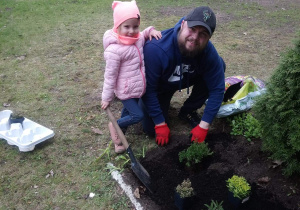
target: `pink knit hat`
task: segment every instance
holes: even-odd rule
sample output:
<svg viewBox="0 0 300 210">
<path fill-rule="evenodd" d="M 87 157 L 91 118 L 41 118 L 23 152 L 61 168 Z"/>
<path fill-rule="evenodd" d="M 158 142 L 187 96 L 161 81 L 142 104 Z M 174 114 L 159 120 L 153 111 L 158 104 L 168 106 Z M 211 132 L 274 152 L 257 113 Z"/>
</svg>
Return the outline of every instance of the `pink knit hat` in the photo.
<svg viewBox="0 0 300 210">
<path fill-rule="evenodd" d="M 114 10 L 113 14 L 114 22 L 114 29 L 115 29 L 121 24 L 125 21 L 132 18 L 138 18 L 140 17 L 140 13 L 135 0 L 129 2 L 113 1 L 112 5 L 112 9 Z"/>
</svg>

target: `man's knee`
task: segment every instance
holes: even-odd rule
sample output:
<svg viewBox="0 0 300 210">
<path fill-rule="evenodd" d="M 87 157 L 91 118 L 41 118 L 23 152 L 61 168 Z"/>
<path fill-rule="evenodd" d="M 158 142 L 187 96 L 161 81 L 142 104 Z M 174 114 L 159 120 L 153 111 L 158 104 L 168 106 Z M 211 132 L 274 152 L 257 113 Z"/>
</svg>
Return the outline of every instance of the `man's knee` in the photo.
<svg viewBox="0 0 300 210">
<path fill-rule="evenodd" d="M 142 119 L 143 131 L 147 135 L 151 137 L 155 137 L 155 133 L 154 126 L 155 126 L 153 121 L 152 120 L 149 116 L 147 116 Z"/>
</svg>

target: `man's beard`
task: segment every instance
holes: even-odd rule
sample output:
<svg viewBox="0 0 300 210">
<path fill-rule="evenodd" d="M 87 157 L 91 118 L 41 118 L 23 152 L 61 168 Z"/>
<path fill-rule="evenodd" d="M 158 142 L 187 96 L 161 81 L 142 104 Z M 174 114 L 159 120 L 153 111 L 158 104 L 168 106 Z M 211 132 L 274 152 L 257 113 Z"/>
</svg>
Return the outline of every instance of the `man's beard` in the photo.
<svg viewBox="0 0 300 210">
<path fill-rule="evenodd" d="M 178 43 L 179 49 L 181 53 L 183 56 L 193 58 L 200 54 L 203 51 L 204 47 L 203 49 L 199 46 L 197 45 L 195 49 L 191 51 L 191 50 L 186 49 L 185 44 L 185 42 L 188 40 L 180 40 L 179 37 L 180 39 L 181 29 L 178 33 Z"/>
</svg>

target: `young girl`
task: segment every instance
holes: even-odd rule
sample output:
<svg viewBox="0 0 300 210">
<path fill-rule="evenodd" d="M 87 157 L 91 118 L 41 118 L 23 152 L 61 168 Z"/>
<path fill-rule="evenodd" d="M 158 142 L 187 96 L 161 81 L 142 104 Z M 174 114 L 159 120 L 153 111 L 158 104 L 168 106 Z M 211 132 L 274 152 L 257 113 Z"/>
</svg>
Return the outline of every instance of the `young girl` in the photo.
<svg viewBox="0 0 300 210">
<path fill-rule="evenodd" d="M 153 37 L 157 39 L 161 38 L 161 33 L 153 28 L 155 27 L 149 27 L 141 32 L 139 31 L 140 19 L 140 13 L 135 1 L 127 2 L 114 1 L 112 4 L 113 11 L 114 25 L 113 29 L 106 31 L 103 38 L 104 52 L 104 57 L 106 61 L 106 67 L 104 77 L 104 83 L 103 87 L 101 107 L 105 110 L 113 99 L 115 94 L 120 99 L 123 104 L 123 107 L 121 117 L 117 122 L 121 129 L 125 132 L 128 126 L 140 122 L 143 118 L 143 113 L 138 104 L 138 100 L 145 93 L 146 83 L 144 62 L 143 51 L 143 47 L 146 40 Z M 110 121 L 108 125 L 110 131 L 112 140 L 115 145 L 115 153 L 122 153 L 126 150 L 118 137 L 117 132 Z"/>
</svg>

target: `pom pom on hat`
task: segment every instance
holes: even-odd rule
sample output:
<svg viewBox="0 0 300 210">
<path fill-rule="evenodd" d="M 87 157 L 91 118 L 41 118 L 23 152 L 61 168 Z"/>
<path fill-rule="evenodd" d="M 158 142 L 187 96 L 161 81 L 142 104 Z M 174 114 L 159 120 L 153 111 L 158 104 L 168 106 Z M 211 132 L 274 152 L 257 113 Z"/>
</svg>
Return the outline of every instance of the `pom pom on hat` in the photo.
<svg viewBox="0 0 300 210">
<path fill-rule="evenodd" d="M 117 1 L 113 1 L 112 5 L 113 13 L 114 25 L 114 29 L 115 29 L 121 24 L 125 21 L 132 18 L 138 18 L 140 17 L 140 13 L 138 8 L 136 4 L 136 1 L 126 2 Z"/>
</svg>

